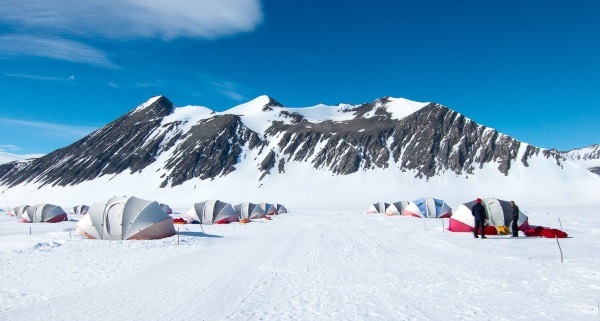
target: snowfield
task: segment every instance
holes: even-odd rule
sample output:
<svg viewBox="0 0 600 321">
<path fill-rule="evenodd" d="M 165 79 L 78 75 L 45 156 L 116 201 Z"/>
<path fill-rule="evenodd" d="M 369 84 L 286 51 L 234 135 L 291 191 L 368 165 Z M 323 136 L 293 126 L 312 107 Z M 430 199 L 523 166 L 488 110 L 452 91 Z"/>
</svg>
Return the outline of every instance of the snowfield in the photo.
<svg viewBox="0 0 600 321">
<path fill-rule="evenodd" d="M 560 228 L 559 219 L 570 238 L 559 240 L 564 256 L 563 262 L 555 239 L 497 236 L 489 236 L 487 240 L 476 239 L 469 233 L 447 232 L 448 220 L 368 215 L 363 211 L 303 211 L 290 208 L 290 213 L 277 216 L 271 221 L 257 220 L 245 225 L 235 223 L 227 225 L 176 225 L 181 235 L 155 241 L 101 241 L 84 239 L 72 231 L 81 216 L 71 214 L 71 222 L 23 224 L 3 213 L 0 220 L 0 320 L 452 320 L 598 320 L 600 293 L 600 212 L 598 208 L 522 208 L 532 224 Z"/>
</svg>

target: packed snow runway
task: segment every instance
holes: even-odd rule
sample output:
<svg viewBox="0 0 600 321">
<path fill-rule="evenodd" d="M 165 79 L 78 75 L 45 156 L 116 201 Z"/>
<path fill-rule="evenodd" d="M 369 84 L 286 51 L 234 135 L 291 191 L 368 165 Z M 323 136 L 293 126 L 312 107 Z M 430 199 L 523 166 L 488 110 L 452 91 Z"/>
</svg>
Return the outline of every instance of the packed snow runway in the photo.
<svg viewBox="0 0 600 321">
<path fill-rule="evenodd" d="M 583 209 L 577 212 L 554 209 L 541 209 L 535 212 L 527 212 L 531 224 L 559 228 L 558 216 L 570 238 L 559 240 L 565 257 L 562 263 L 556 239 L 492 236 L 485 240 L 474 239 L 471 233 L 453 233 L 443 229 L 442 222 L 447 226 L 448 220 L 367 215 L 362 212 L 293 212 L 277 216 L 272 221 L 260 220 L 244 225 L 238 224 L 204 226 L 179 225 L 180 235 L 153 241 L 101 241 L 84 239 L 72 231 L 81 216 L 71 216 L 72 221 L 60 223 L 22 224 L 3 214 L 0 222 L 0 320 L 361 320 L 595 320 L 599 318 L 598 305 L 600 298 L 600 213 Z"/>
</svg>

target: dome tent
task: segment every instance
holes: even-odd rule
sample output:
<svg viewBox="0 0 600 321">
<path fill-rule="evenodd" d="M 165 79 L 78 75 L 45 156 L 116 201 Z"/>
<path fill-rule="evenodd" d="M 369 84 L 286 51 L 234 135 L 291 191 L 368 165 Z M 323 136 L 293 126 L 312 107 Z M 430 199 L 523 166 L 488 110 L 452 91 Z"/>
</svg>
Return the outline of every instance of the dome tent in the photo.
<svg viewBox="0 0 600 321">
<path fill-rule="evenodd" d="M 512 221 L 512 209 L 509 201 L 501 200 L 494 198 L 487 198 L 482 199 L 481 203 L 485 208 L 488 215 L 488 222 L 489 226 L 499 227 L 502 226 L 510 226 Z M 449 230 L 455 232 L 468 232 L 473 231 L 474 225 L 474 219 L 471 210 L 476 201 L 475 199 L 473 201 L 459 205 L 455 210 L 449 221 Z M 518 222 L 519 230 L 525 230 L 529 228 L 528 217 L 520 210 Z"/>
<path fill-rule="evenodd" d="M 266 212 L 257 204 L 247 202 L 245 203 L 238 204 L 234 206 L 235 213 L 239 214 L 239 219 L 254 219 L 263 218 L 266 216 Z"/>
<path fill-rule="evenodd" d="M 447 218 L 451 217 L 452 213 L 452 209 L 442 200 L 429 197 L 424 197 L 426 198 L 421 198 L 409 203 L 407 207 L 404 210 L 402 215 L 407 216 L 411 216 L 423 218 Z"/>
<path fill-rule="evenodd" d="M 114 240 L 144 240 L 165 238 L 176 234 L 171 218 L 162 210 L 157 202 L 145 200 L 134 197 L 114 197 L 106 202 L 92 205 L 87 215 L 84 216 L 77 225 L 76 229 L 78 234 L 85 236 L 91 239 Z"/>
<path fill-rule="evenodd" d="M 161 208 L 165 211 L 165 213 L 169 214 L 173 214 L 173 210 L 172 209 L 169 205 L 162 203 L 159 204 Z"/>
<path fill-rule="evenodd" d="M 382 214 L 386 212 L 386 210 L 390 204 L 389 203 L 379 202 L 380 203 L 376 203 L 370 206 L 367 212 L 367 214 Z"/>
<path fill-rule="evenodd" d="M 73 207 L 71 210 L 71 214 L 77 214 L 82 215 L 87 214 L 89 210 L 89 206 L 85 205 L 80 205 Z"/>
<path fill-rule="evenodd" d="M 12 211 L 9 211 L 9 215 L 15 217 L 21 217 L 30 206 L 28 205 L 21 205 L 21 206 L 14 207 Z"/>
<path fill-rule="evenodd" d="M 386 208 L 385 213 L 387 215 L 391 216 L 398 215 L 402 215 L 404 211 L 404 209 L 408 206 L 409 202 L 405 201 L 399 201 L 391 204 Z"/>
<path fill-rule="evenodd" d="M 272 205 L 275 207 L 278 214 L 288 213 L 288 212 L 287 208 L 284 205 L 276 203 Z"/>
<path fill-rule="evenodd" d="M 264 202 L 259 204 L 260 208 L 264 211 L 265 211 L 266 215 L 276 215 L 277 213 L 277 207 L 270 203 L 266 203 Z"/>
<path fill-rule="evenodd" d="M 185 214 L 201 224 L 209 225 L 214 224 L 234 222 L 239 221 L 239 215 L 231 204 L 219 201 L 220 200 L 210 200 L 203 202 L 194 204 L 194 206 Z"/>
<path fill-rule="evenodd" d="M 28 206 L 21 216 L 20 223 L 39 223 L 44 222 L 51 223 L 55 223 L 63 221 L 68 221 L 68 217 L 65 211 L 60 207 L 55 205 L 42 203 L 34 206 Z"/>
</svg>

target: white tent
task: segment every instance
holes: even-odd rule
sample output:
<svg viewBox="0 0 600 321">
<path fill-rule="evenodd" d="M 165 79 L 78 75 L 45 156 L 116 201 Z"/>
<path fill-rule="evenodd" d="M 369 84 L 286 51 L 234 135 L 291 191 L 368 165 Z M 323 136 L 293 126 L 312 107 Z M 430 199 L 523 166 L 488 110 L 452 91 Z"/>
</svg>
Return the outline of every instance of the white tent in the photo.
<svg viewBox="0 0 600 321">
<path fill-rule="evenodd" d="M 114 197 L 106 202 L 92 205 L 89 210 L 88 214 L 83 217 L 77 225 L 77 233 L 91 239 L 114 240 L 139 240 L 158 239 L 168 237 L 176 234 L 171 218 L 161 209 L 158 203 L 141 199 L 134 197 Z"/>
<path fill-rule="evenodd" d="M 273 204 L 264 202 L 259 204 L 260 208 L 264 211 L 265 211 L 266 215 L 275 215 L 277 214 L 277 210 L 276 206 L 273 206 Z"/>
<path fill-rule="evenodd" d="M 448 218 L 452 215 L 452 211 L 451 207 L 446 204 L 443 200 L 437 199 L 430 197 L 424 197 L 416 200 L 412 202 L 404 209 L 403 214 L 405 216 L 411 216 L 423 218 Z"/>
<path fill-rule="evenodd" d="M 409 202 L 407 201 L 399 201 L 391 204 L 386 208 L 385 214 L 390 216 L 397 215 L 402 215 L 404 211 L 404 209 L 408 206 Z"/>
<path fill-rule="evenodd" d="M 70 212 L 72 214 L 77 214 L 82 215 L 87 214 L 89 210 L 89 206 L 85 205 L 80 205 L 73 207 Z"/>
<path fill-rule="evenodd" d="M 192 219 L 206 225 L 214 224 L 227 223 L 239 221 L 239 215 L 231 204 L 219 201 L 220 200 L 211 200 L 194 204 L 194 206 L 185 214 Z"/>
<path fill-rule="evenodd" d="M 504 226 L 509 227 L 512 221 L 512 209 L 509 201 L 500 200 L 495 198 L 484 198 L 481 203 L 484 207 L 488 215 L 488 225 L 496 227 Z M 475 221 L 471 209 L 476 202 L 474 199 L 473 201 L 459 205 L 455 210 L 449 221 L 449 230 L 456 232 L 466 232 L 473 231 Z M 529 228 L 528 217 L 520 210 L 518 222 L 519 230 L 524 230 Z"/>
<path fill-rule="evenodd" d="M 383 214 L 387 211 L 386 210 L 390 204 L 382 202 L 378 202 L 380 203 L 376 203 L 370 206 L 367 212 L 367 214 Z"/>
<path fill-rule="evenodd" d="M 60 207 L 55 205 L 49 204 L 37 204 L 39 205 L 31 206 L 27 207 L 25 211 L 22 213 L 20 222 L 25 223 L 39 223 L 44 222 L 51 223 L 55 223 L 63 221 L 68 221 L 68 217 L 65 211 Z"/>
<path fill-rule="evenodd" d="M 239 214 L 239 219 L 254 219 L 263 218 L 266 216 L 266 212 L 257 204 L 247 202 L 245 203 L 238 204 L 234 206 L 235 212 Z"/>
<path fill-rule="evenodd" d="M 27 205 L 22 205 L 20 206 L 14 207 L 12 211 L 9 211 L 9 215 L 15 217 L 21 217 L 25 211 L 31 206 Z"/>
</svg>

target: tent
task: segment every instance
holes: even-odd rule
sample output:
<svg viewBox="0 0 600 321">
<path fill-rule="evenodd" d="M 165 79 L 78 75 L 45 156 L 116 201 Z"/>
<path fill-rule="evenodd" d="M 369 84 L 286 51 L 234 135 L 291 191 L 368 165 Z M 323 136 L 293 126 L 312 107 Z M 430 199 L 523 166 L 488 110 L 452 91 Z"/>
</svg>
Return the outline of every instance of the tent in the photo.
<svg viewBox="0 0 600 321">
<path fill-rule="evenodd" d="M 386 212 L 386 210 L 390 204 L 389 203 L 379 202 L 380 203 L 376 203 L 370 206 L 367 212 L 367 214 L 382 214 Z"/>
<path fill-rule="evenodd" d="M 161 208 L 165 211 L 165 213 L 169 214 L 173 214 L 173 210 L 172 209 L 169 205 L 162 203 L 159 204 Z"/>
<path fill-rule="evenodd" d="M 398 215 L 402 215 L 404 211 L 404 209 L 408 206 L 409 202 L 405 201 L 399 201 L 391 204 L 386 208 L 385 213 L 387 215 L 391 216 Z"/>
<path fill-rule="evenodd" d="M 275 207 L 278 214 L 288 213 L 288 211 L 287 209 L 284 205 L 280 204 L 276 204 L 278 203 L 274 204 Z"/>
<path fill-rule="evenodd" d="M 277 207 L 272 204 L 263 202 L 259 204 L 260 208 L 264 211 L 265 211 L 266 215 L 277 215 Z"/>
<path fill-rule="evenodd" d="M 421 198 L 409 203 L 407 207 L 404 210 L 402 215 L 407 216 L 411 216 L 423 218 L 449 218 L 452 214 L 452 209 L 442 200 L 429 197 Z"/>
<path fill-rule="evenodd" d="M 72 213 L 70 214 L 78 214 L 82 215 L 87 214 L 89 210 L 89 206 L 85 205 L 80 205 L 73 207 L 70 212 Z"/>
<path fill-rule="evenodd" d="M 485 208 L 488 215 L 488 222 L 489 226 L 499 227 L 502 226 L 510 226 L 512 221 L 512 209 L 509 201 L 501 200 L 493 198 L 482 199 L 482 204 Z M 466 232 L 473 231 L 474 225 L 474 218 L 472 214 L 471 209 L 476 202 L 474 199 L 473 201 L 459 205 L 455 210 L 449 221 L 449 230 L 455 232 Z M 525 230 L 529 228 L 528 217 L 522 212 L 520 212 L 518 222 L 519 230 Z"/>
<path fill-rule="evenodd" d="M 105 202 L 92 205 L 89 210 L 88 214 L 83 217 L 76 226 L 76 230 L 79 235 L 85 236 L 91 239 L 112 240 L 143 240 L 158 239 L 172 236 L 176 234 L 172 220 L 160 207 L 158 203 L 134 197 L 114 197 Z"/>
<path fill-rule="evenodd" d="M 27 205 L 22 205 L 20 206 L 14 207 L 12 211 L 9 211 L 9 215 L 12 216 L 21 217 L 25 211 L 31 206 Z"/>
<path fill-rule="evenodd" d="M 55 223 L 63 221 L 68 221 L 68 217 L 65 211 L 60 207 L 55 205 L 42 203 L 34 206 L 30 206 L 22 213 L 20 222 L 23 223 L 41 223 L 39 222 Z"/>
<path fill-rule="evenodd" d="M 231 204 L 219 201 L 220 200 L 210 200 L 199 203 L 195 203 L 193 207 L 185 214 L 190 217 L 190 218 L 202 224 L 209 225 L 214 224 L 234 222 L 239 221 L 239 215 Z"/>
<path fill-rule="evenodd" d="M 239 219 L 254 219 L 263 218 L 266 216 L 266 212 L 257 204 L 247 202 L 245 203 L 238 204 L 234 206 L 235 212 L 239 214 Z"/>
</svg>

